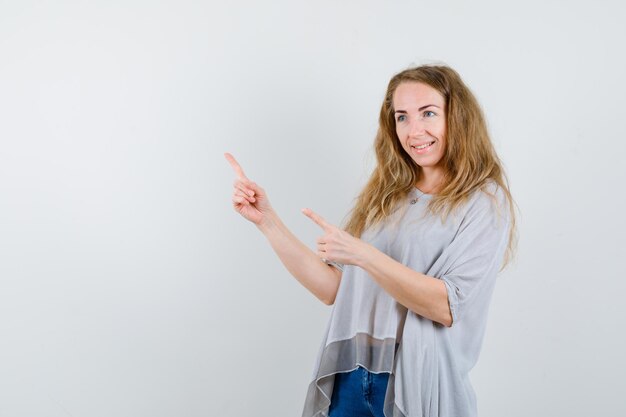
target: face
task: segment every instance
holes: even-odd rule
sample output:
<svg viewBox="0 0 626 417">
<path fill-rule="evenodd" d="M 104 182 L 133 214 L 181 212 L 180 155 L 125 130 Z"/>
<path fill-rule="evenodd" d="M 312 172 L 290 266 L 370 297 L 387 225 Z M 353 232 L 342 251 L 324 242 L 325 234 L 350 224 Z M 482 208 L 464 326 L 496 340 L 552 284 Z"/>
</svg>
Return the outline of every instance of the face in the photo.
<svg viewBox="0 0 626 417">
<path fill-rule="evenodd" d="M 416 164 L 423 168 L 423 173 L 427 176 L 439 171 L 443 172 L 443 165 L 442 158 L 444 154 L 446 143 L 445 99 L 438 91 L 426 84 L 417 82 L 402 82 L 396 89 L 393 95 L 393 104 L 397 135 L 405 152 L 411 157 Z"/>
</svg>

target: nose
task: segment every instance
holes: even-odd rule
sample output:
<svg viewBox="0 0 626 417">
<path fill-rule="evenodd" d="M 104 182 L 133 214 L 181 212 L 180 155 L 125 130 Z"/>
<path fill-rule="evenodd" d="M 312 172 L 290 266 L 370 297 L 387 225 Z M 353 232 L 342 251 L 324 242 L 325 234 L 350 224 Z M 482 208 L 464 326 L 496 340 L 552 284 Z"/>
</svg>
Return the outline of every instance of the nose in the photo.
<svg viewBox="0 0 626 417">
<path fill-rule="evenodd" d="M 425 132 L 425 123 L 421 120 L 418 118 L 416 118 L 411 121 L 410 130 L 410 135 L 415 137 L 422 136 Z"/>
</svg>

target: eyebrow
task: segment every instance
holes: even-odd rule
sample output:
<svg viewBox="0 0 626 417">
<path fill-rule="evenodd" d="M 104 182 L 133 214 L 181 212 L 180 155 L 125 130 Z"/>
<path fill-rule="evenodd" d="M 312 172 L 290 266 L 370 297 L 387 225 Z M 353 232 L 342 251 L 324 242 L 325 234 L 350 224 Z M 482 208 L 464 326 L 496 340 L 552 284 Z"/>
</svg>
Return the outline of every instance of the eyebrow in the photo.
<svg viewBox="0 0 626 417">
<path fill-rule="evenodd" d="M 421 111 L 427 108 L 432 106 L 435 107 L 440 108 L 440 107 L 433 104 L 428 104 L 430 105 L 426 105 L 419 108 L 418 111 Z M 394 113 L 407 113 L 407 111 L 403 110 L 395 110 Z"/>
</svg>

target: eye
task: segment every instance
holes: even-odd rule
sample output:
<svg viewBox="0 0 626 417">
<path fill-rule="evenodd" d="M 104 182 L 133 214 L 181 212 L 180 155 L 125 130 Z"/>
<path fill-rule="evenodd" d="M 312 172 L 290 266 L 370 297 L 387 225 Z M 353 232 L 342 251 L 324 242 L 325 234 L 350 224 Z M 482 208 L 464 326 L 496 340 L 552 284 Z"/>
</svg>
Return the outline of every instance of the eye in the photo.
<svg viewBox="0 0 626 417">
<path fill-rule="evenodd" d="M 432 111 L 425 111 L 424 114 L 425 116 L 430 117 L 434 116 L 437 114 Z"/>
<path fill-rule="evenodd" d="M 401 114 L 397 116 L 396 120 L 397 122 L 401 122 L 406 120 L 406 115 Z"/>
</svg>

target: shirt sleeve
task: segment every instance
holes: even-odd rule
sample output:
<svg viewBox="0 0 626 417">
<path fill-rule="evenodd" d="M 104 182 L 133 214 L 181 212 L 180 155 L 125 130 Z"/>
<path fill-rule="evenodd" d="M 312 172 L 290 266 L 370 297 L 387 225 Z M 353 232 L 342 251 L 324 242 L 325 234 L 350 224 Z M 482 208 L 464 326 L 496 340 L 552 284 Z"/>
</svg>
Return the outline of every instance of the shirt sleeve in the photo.
<svg viewBox="0 0 626 417">
<path fill-rule="evenodd" d="M 452 317 L 452 326 L 462 320 L 466 312 L 479 303 L 488 303 L 497 275 L 501 267 L 507 245 L 510 225 L 509 214 L 505 199 L 501 191 L 495 195 L 499 204 L 485 192 L 481 192 L 468 209 L 460 224 L 458 231 L 449 246 L 445 248 L 436 263 L 436 273 L 432 275 L 443 280 L 446 286 L 449 305 Z"/>
<path fill-rule="evenodd" d="M 343 272 L 344 268 L 344 264 L 343 264 L 336 262 L 327 260 L 326 263 L 331 266 L 333 266 Z"/>
</svg>

